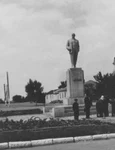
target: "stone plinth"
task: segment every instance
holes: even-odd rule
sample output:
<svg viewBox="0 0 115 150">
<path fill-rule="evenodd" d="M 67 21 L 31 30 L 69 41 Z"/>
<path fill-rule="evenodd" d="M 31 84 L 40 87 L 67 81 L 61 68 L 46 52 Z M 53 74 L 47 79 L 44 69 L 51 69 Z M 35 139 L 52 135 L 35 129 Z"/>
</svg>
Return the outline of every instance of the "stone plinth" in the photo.
<svg viewBox="0 0 115 150">
<path fill-rule="evenodd" d="M 72 105 L 64 105 L 60 106 L 55 106 L 55 107 L 51 109 L 50 114 L 52 117 L 66 117 L 73 116 L 74 115 Z M 79 104 L 79 114 L 80 116 L 85 115 L 84 108 L 84 104 Z M 92 115 L 95 114 L 96 114 L 96 103 L 93 103 L 93 105 L 90 110 Z M 110 108 L 109 111 L 111 114 Z"/>
<path fill-rule="evenodd" d="M 80 68 L 70 68 L 69 71 L 68 69 L 66 74 L 67 80 L 67 100 L 66 105 L 69 104 L 67 105 L 72 105 L 74 101 L 75 97 L 76 98 L 78 99 L 78 103 L 81 104 L 83 103 L 84 99 L 84 73 L 82 69 Z"/>
</svg>

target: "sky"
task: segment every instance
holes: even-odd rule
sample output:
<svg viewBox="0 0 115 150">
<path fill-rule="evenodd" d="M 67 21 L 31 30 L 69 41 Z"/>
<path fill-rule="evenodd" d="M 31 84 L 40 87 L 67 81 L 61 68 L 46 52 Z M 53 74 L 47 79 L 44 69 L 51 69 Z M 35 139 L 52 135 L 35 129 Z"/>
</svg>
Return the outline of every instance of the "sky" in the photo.
<svg viewBox="0 0 115 150">
<path fill-rule="evenodd" d="M 66 47 L 67 40 L 71 38 L 71 34 L 75 32 L 76 37 L 79 41 L 80 45 L 80 50 L 78 58 L 77 67 L 80 67 L 84 70 L 85 80 L 92 80 L 94 75 L 96 75 L 100 70 L 103 74 L 107 73 L 111 73 L 113 70 L 113 59 L 115 55 L 115 18 L 115 0 L 0 0 L 0 97 L 2 98 L 4 97 L 3 84 L 6 83 L 6 71 L 10 72 L 9 73 L 10 83 L 10 88 L 11 96 L 18 95 L 26 96 L 25 87 L 29 80 L 29 79 L 36 80 L 42 83 L 45 92 L 48 92 L 50 90 L 55 89 L 59 86 L 60 82 L 66 80 L 66 72 L 71 66 L 70 61 L 70 57 Z"/>
</svg>

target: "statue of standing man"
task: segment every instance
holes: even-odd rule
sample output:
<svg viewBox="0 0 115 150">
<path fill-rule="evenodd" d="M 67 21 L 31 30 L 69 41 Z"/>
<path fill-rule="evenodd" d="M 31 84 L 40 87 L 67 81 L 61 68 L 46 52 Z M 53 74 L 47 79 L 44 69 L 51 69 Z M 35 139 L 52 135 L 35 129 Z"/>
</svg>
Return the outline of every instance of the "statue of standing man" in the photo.
<svg viewBox="0 0 115 150">
<path fill-rule="evenodd" d="M 66 48 L 69 52 L 70 53 L 71 65 L 72 68 L 76 68 L 76 64 L 79 50 L 79 42 L 76 38 L 75 40 L 75 35 L 73 32 L 72 37 L 69 41 L 68 39 L 67 43 Z"/>
</svg>

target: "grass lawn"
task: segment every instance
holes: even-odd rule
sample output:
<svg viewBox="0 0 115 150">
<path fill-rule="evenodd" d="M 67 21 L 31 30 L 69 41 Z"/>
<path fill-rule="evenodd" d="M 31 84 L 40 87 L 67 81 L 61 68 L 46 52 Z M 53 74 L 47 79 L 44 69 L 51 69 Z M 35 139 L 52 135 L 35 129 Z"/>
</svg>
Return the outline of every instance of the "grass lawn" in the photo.
<svg viewBox="0 0 115 150">
<path fill-rule="evenodd" d="M 25 102 L 23 103 L 11 103 L 9 107 L 7 106 L 4 105 L 6 104 L 0 104 L 0 111 L 3 110 L 1 111 L 15 110 L 19 110 L 22 109 L 20 110 L 28 109 L 41 108 L 43 107 L 43 104 L 37 104 L 37 107 L 35 103 Z"/>
</svg>

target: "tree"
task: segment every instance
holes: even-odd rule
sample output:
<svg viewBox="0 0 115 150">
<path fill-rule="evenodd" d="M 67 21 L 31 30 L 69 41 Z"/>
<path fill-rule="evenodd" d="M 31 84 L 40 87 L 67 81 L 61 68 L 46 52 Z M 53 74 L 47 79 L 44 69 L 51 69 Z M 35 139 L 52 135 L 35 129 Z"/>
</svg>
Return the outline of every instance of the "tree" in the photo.
<svg viewBox="0 0 115 150">
<path fill-rule="evenodd" d="M 43 88 L 41 83 L 35 80 L 36 81 L 32 81 L 30 78 L 29 81 L 25 87 L 25 90 L 27 94 L 27 100 L 28 98 L 31 102 L 33 102 L 31 101 L 36 102 L 36 106 L 38 102 L 39 102 L 39 103 L 43 101 L 44 103 L 43 97 L 44 93 L 43 92 Z"/>
<path fill-rule="evenodd" d="M 111 74 L 108 74 L 108 73 L 104 75 L 103 76 L 101 72 L 98 73 L 98 74 L 94 76 L 95 81 L 96 79 L 97 84 L 96 93 L 98 96 L 105 95 L 109 96 L 111 98 L 115 98 L 115 75 Z"/>
<path fill-rule="evenodd" d="M 0 98 L 0 104 L 3 104 L 4 103 L 3 99 Z"/>
<path fill-rule="evenodd" d="M 19 95 L 15 95 L 14 97 L 13 95 L 13 102 L 25 102 L 25 98 L 23 96 Z"/>
<path fill-rule="evenodd" d="M 65 88 L 67 85 L 67 81 L 61 81 L 61 83 L 58 87 L 58 89 L 63 88 Z"/>
<path fill-rule="evenodd" d="M 88 94 L 92 100 L 96 100 L 97 99 L 97 96 L 96 96 L 96 82 L 90 80 L 90 81 L 86 82 L 84 86 L 85 87 L 85 93 Z M 91 82 L 90 82 L 91 81 Z"/>
</svg>

